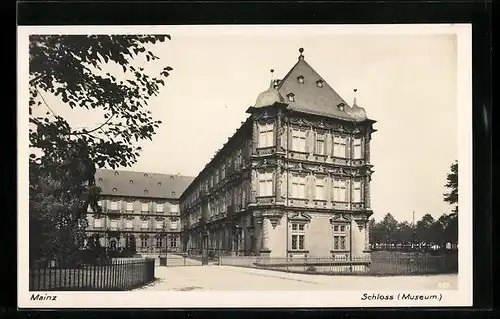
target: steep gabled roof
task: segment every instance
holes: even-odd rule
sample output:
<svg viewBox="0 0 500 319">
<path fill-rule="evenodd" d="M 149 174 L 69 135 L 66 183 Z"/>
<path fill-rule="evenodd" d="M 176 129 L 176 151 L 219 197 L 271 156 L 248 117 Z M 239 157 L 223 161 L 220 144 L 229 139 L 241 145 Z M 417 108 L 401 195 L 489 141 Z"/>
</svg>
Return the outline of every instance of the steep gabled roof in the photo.
<svg viewBox="0 0 500 319">
<path fill-rule="evenodd" d="M 352 121 L 366 120 L 366 115 L 363 109 L 357 106 L 351 107 L 305 60 L 302 51 L 298 61 L 287 74 L 279 83 L 277 90 L 285 99 L 289 109 L 307 113 L 325 116 Z M 291 93 L 294 97 L 293 101 L 288 100 L 288 97 Z M 322 82 L 322 87 L 317 86 L 318 81 Z M 302 77 L 301 83 L 297 78 Z M 338 107 L 340 104 L 344 109 Z"/>
<path fill-rule="evenodd" d="M 144 197 L 172 199 L 178 199 L 194 178 L 189 176 L 163 174 L 117 170 L 97 169 L 95 179 L 97 186 L 101 187 L 101 194 L 106 195 L 132 197 Z"/>
</svg>

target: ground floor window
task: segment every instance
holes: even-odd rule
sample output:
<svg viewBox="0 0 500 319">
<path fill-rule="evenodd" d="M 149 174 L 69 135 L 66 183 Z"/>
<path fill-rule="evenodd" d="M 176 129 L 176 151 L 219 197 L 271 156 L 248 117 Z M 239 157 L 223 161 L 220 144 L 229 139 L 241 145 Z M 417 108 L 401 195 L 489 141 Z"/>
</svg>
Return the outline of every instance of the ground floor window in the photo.
<svg viewBox="0 0 500 319">
<path fill-rule="evenodd" d="M 144 248 L 148 247 L 148 238 L 146 237 L 142 237 L 141 240 L 141 247 Z"/>
<path fill-rule="evenodd" d="M 341 251 L 343 250 L 347 250 L 347 241 L 348 235 L 347 233 L 348 229 L 347 225 L 344 225 L 340 224 L 338 225 L 333 225 L 333 250 L 337 250 Z"/>
<path fill-rule="evenodd" d="M 117 241 L 114 239 L 113 238 L 110 242 L 110 246 L 111 250 L 116 250 L 117 248 Z"/>
<path fill-rule="evenodd" d="M 175 248 L 177 247 L 177 237 L 172 236 L 171 238 L 170 236 L 170 247 Z"/>
<path fill-rule="evenodd" d="M 163 246 L 162 243 L 162 239 L 161 237 L 157 237 L 156 240 L 156 246 L 157 248 L 161 248 Z"/>
<path fill-rule="evenodd" d="M 293 250 L 304 250 L 305 248 L 305 225 L 302 223 L 292 223 L 291 248 Z"/>
<path fill-rule="evenodd" d="M 305 239 L 305 235 L 292 235 L 292 250 L 304 250 L 305 244 L 304 246 Z"/>
</svg>

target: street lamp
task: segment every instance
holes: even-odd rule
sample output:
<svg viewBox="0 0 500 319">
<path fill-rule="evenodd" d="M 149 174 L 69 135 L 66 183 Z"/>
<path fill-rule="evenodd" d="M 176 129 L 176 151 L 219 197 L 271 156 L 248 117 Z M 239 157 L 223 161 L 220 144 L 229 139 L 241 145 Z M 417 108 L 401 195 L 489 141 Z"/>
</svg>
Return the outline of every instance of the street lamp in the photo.
<svg viewBox="0 0 500 319">
<path fill-rule="evenodd" d="M 161 245 L 160 248 L 160 266 L 167 266 L 167 259 L 168 255 L 167 246 L 168 241 L 167 236 L 168 236 L 168 232 L 166 228 L 166 224 L 164 221 L 163 223 L 160 235 L 159 233 L 160 238 L 164 237 L 165 238 L 165 242 L 164 245 Z M 165 253 L 163 258 L 161 255 L 162 249 Z M 162 247 L 161 246 L 164 246 L 164 248 Z"/>
</svg>

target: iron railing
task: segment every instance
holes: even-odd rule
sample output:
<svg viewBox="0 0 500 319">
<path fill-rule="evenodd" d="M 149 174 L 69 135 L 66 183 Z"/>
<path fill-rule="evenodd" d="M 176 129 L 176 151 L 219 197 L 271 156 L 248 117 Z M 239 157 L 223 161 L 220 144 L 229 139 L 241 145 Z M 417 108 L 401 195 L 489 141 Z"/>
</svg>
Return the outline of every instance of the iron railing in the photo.
<svg viewBox="0 0 500 319">
<path fill-rule="evenodd" d="M 36 267 L 29 270 L 29 291 L 67 291 L 82 290 L 87 291 L 91 290 L 110 291 L 131 290 L 154 281 L 155 277 L 154 269 L 155 265 L 155 259 L 136 259 L 134 260 L 117 260 L 105 263 L 88 265 L 81 265 L 70 267 L 52 267 L 46 268 Z"/>
<path fill-rule="evenodd" d="M 384 275 L 388 276 L 399 275 L 420 275 L 433 274 L 454 273 L 458 273 L 458 255 L 447 254 L 439 256 L 424 255 L 406 256 L 396 256 L 390 255 L 386 256 L 352 257 L 312 257 L 288 258 L 241 256 L 219 256 L 219 265 L 226 266 L 237 266 L 298 273 L 340 275 Z"/>
</svg>

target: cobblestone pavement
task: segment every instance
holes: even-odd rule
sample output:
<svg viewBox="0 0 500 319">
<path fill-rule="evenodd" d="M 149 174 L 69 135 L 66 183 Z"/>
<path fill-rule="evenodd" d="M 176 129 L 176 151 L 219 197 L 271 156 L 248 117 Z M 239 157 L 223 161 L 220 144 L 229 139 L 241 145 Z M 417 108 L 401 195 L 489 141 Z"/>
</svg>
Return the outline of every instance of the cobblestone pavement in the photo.
<svg viewBox="0 0 500 319">
<path fill-rule="evenodd" d="M 220 291 L 299 291 L 303 290 L 310 291 L 369 290 L 395 290 L 406 289 L 410 290 L 445 289 L 458 289 L 458 276 L 454 274 L 419 276 L 401 276 L 383 277 L 361 276 L 335 276 L 298 274 L 249 268 L 226 266 L 194 266 L 162 267 L 155 267 L 155 273 L 156 281 L 148 286 L 140 288 L 146 290 L 175 291 L 209 290 Z"/>
</svg>

